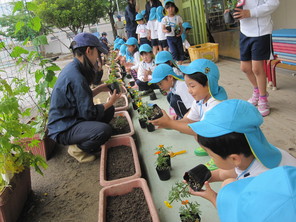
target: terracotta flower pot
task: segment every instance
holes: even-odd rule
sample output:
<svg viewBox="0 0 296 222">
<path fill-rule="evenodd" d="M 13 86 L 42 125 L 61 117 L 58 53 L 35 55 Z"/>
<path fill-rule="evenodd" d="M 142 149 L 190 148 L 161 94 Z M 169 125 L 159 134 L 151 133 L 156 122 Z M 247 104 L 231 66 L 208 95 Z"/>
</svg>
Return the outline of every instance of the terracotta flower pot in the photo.
<svg viewBox="0 0 296 222">
<path fill-rule="evenodd" d="M 132 137 L 128 136 L 124 137 L 119 137 L 111 139 L 105 143 L 102 147 L 101 155 L 100 168 L 100 185 L 103 186 L 107 186 L 127 181 L 133 179 L 142 177 L 141 176 L 141 170 L 136 146 Z M 107 168 L 106 170 L 107 164 L 108 150 L 112 147 L 120 146 L 123 145 L 131 147 L 132 152 L 135 171 L 136 172 L 132 175 L 128 177 L 121 178 L 113 180 L 107 180 L 107 175 L 106 177 Z"/>
<path fill-rule="evenodd" d="M 31 138 L 25 138 L 20 141 L 25 144 L 25 148 L 27 151 L 31 151 L 34 155 L 39 155 L 48 160 L 50 159 L 53 151 L 55 149 L 56 143 L 55 141 L 46 136 L 42 140 L 38 134 Z M 32 147 L 27 145 L 33 140 L 38 140 L 39 142 L 39 144 L 37 145 Z"/>
<path fill-rule="evenodd" d="M 160 180 L 164 181 L 169 180 L 171 176 L 170 172 L 170 168 L 169 167 L 164 169 L 160 169 L 157 167 L 156 166 L 156 170 Z"/>
<path fill-rule="evenodd" d="M 28 196 L 30 194 L 31 190 L 31 183 L 30 170 L 29 168 L 18 174 L 15 174 L 10 183 L 10 187 L 8 187 L 4 188 L 0 194 L 0 221 L 3 222 L 10 222 L 17 221 L 18 218 L 24 206 Z"/>
<path fill-rule="evenodd" d="M 109 186 L 102 189 L 101 190 L 99 196 L 99 210 L 98 221 L 101 222 L 106 222 L 107 214 L 106 210 L 107 206 L 107 198 L 111 196 L 118 196 L 127 194 L 133 191 L 134 188 L 141 188 L 143 191 L 150 214 L 151 218 L 153 222 L 160 222 L 157 212 L 155 205 L 154 205 L 152 197 L 146 181 L 146 180 L 140 178 L 132 180 L 128 181 L 118 184 Z"/>
<path fill-rule="evenodd" d="M 124 111 L 128 109 L 128 100 L 126 95 L 122 94 L 120 98 L 122 98 L 125 102 L 126 103 L 122 106 L 115 106 L 115 110 L 116 112 L 119 111 Z M 111 100 L 110 99 L 110 97 L 108 97 L 107 101 Z M 115 101 L 115 103 L 114 106 L 116 103 Z"/>
<path fill-rule="evenodd" d="M 128 122 L 130 128 L 130 132 L 128 133 L 113 135 L 111 136 L 112 138 L 126 136 L 132 136 L 135 132 L 134 128 L 133 123 L 129 114 L 127 111 L 118 111 L 117 113 L 116 111 L 114 115 L 115 117 L 121 115 L 125 116 Z"/>
</svg>

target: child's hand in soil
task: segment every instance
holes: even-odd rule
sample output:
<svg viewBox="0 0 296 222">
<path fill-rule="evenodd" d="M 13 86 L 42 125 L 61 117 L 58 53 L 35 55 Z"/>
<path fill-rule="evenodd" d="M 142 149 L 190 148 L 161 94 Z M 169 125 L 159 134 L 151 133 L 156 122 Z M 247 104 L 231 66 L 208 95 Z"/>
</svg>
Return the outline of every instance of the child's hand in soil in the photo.
<svg viewBox="0 0 296 222">
<path fill-rule="evenodd" d="M 167 113 L 162 109 L 163 116 L 162 117 L 155 120 L 150 121 L 148 121 L 154 125 L 158 126 L 158 128 L 168 128 L 170 124 L 170 121 L 174 121 L 167 115 Z"/>
<path fill-rule="evenodd" d="M 192 195 L 199 196 L 203 198 L 209 200 L 216 208 L 216 201 L 217 193 L 213 190 L 212 189 L 210 186 L 209 182 L 207 180 L 204 185 L 205 186 L 205 190 L 203 189 L 200 191 L 195 191 L 189 187 L 189 191 Z"/>
</svg>

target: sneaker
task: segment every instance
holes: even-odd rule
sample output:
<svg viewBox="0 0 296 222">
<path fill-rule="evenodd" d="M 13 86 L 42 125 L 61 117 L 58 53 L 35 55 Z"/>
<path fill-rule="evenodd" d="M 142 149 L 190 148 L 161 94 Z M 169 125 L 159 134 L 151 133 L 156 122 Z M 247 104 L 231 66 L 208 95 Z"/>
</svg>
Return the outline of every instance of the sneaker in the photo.
<svg viewBox="0 0 296 222">
<path fill-rule="evenodd" d="M 95 160 L 96 158 L 96 156 L 85 152 L 80 149 L 77 145 L 69 145 L 68 150 L 69 155 L 75 158 L 78 162 L 82 163 L 91 162 Z"/>
<path fill-rule="evenodd" d="M 194 152 L 196 156 L 208 156 L 208 153 L 201 147 L 199 147 L 195 149 Z"/>
<path fill-rule="evenodd" d="M 260 97 L 258 103 L 258 110 L 263 117 L 264 117 L 270 114 L 270 108 L 268 104 L 267 98 L 265 95 L 264 97 Z"/>
<path fill-rule="evenodd" d="M 258 104 L 259 98 L 259 90 L 258 89 L 254 89 L 253 92 L 252 97 L 247 101 L 250 103 L 254 105 L 255 106 L 259 105 Z"/>
<path fill-rule="evenodd" d="M 147 96 L 153 93 L 154 91 L 151 89 L 143 91 L 138 95 L 142 96 L 140 97 Z"/>
<path fill-rule="evenodd" d="M 204 165 L 211 171 L 218 169 L 218 168 L 212 158 Z"/>
</svg>

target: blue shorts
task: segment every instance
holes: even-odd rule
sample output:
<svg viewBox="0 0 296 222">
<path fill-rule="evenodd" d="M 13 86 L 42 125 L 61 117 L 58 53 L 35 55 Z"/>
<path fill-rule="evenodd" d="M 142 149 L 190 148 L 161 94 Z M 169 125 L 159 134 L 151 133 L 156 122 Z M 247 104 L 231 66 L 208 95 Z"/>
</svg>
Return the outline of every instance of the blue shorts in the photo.
<svg viewBox="0 0 296 222">
<path fill-rule="evenodd" d="M 164 40 L 159 40 L 159 45 L 163 48 L 167 48 L 168 46 L 167 40 L 166 39 Z"/>
<path fill-rule="evenodd" d="M 264 60 L 268 60 L 273 58 L 272 41 L 271 34 L 266 35 L 257 37 L 248 37 L 241 33 L 240 34 L 240 60 L 243 61 L 248 61 L 255 60 L 259 61 Z"/>
<path fill-rule="evenodd" d="M 151 39 L 151 46 L 158 46 L 159 44 L 158 39 Z"/>
</svg>

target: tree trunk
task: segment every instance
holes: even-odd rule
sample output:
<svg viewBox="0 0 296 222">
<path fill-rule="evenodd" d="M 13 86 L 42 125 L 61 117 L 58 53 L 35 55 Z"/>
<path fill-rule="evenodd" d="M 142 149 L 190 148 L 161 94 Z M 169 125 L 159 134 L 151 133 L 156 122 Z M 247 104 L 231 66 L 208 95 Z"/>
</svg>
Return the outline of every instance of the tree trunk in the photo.
<svg viewBox="0 0 296 222">
<path fill-rule="evenodd" d="M 117 34 L 117 30 L 115 29 L 115 25 L 114 16 L 113 18 L 114 13 L 110 12 L 108 13 L 110 21 L 112 28 L 114 40 L 116 38 Z"/>
</svg>

